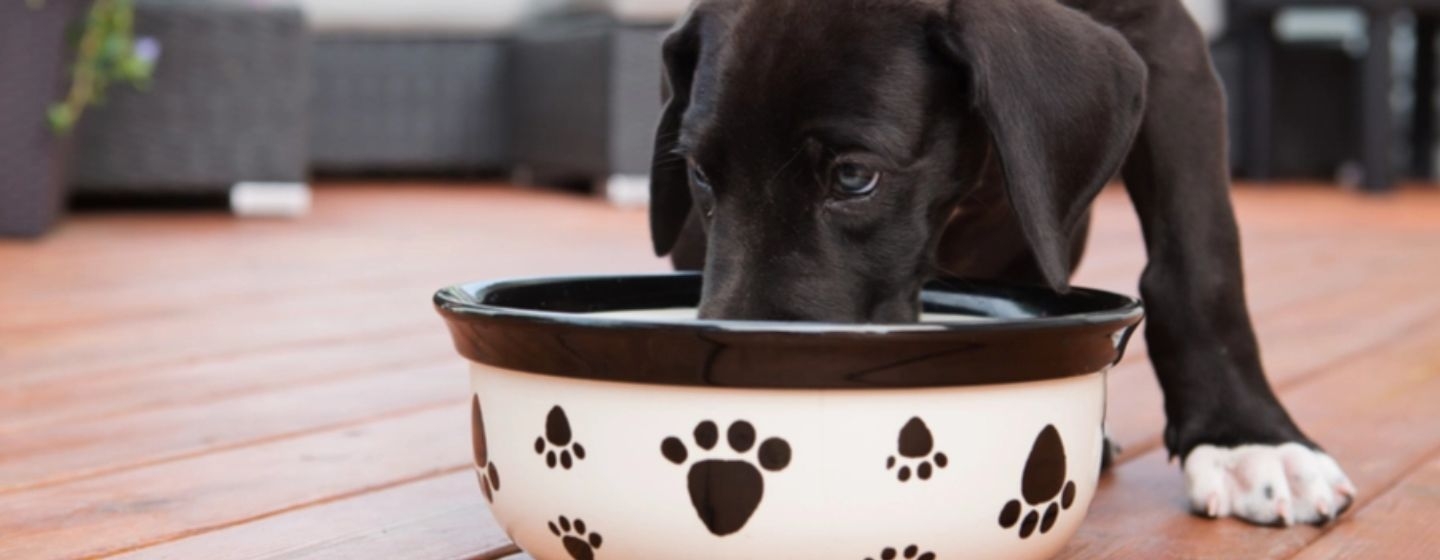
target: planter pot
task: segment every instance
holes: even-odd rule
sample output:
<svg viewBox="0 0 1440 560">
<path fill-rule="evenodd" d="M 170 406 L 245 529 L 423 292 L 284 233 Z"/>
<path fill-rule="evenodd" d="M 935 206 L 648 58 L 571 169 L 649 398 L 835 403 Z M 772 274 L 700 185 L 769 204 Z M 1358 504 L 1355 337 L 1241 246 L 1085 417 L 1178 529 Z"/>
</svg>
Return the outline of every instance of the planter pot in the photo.
<svg viewBox="0 0 1440 560">
<path fill-rule="evenodd" d="M 65 199 L 65 155 L 68 145 L 66 138 L 53 132 L 46 118 L 47 107 L 64 95 L 72 51 L 67 40 L 67 31 L 90 4 L 90 0 L 46 0 L 41 8 L 31 8 L 24 0 L 2 0 L 0 4 L 0 162 L 0 237 L 34 237 L 44 233 L 59 219 Z"/>
</svg>

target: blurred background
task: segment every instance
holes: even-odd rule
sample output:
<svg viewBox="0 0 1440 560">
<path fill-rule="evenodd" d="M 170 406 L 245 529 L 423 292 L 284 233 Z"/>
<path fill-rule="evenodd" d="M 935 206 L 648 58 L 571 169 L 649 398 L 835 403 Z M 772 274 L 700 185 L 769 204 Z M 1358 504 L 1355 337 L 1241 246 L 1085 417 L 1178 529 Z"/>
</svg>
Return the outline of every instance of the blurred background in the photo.
<svg viewBox="0 0 1440 560">
<path fill-rule="evenodd" d="M 0 0 L 0 233 L 9 236 L 39 236 L 55 225 L 68 206 L 235 206 L 238 213 L 303 213 L 307 186 L 333 179 L 483 179 L 594 194 L 623 205 L 644 204 L 649 151 L 660 91 L 658 39 L 690 3 L 686 0 Z M 1231 158 L 1238 178 L 1250 181 L 1295 181 L 1380 192 L 1407 181 L 1430 182 L 1435 175 L 1435 21 L 1420 2 L 1363 1 L 1185 0 L 1207 35 L 1231 105 Z"/>
</svg>

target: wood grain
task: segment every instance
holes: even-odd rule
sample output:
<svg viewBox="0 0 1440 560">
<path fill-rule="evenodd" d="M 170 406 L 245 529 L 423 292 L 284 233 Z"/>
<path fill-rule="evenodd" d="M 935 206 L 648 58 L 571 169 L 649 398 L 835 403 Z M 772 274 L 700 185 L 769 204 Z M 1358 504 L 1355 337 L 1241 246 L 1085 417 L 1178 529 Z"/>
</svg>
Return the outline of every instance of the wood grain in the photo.
<svg viewBox="0 0 1440 560">
<path fill-rule="evenodd" d="M 499 549 L 510 543 L 478 495 L 475 476 L 468 470 L 298 510 L 123 554 L 117 557 L 128 560 L 251 559 L 256 560 L 390 558 L 466 559 L 475 556 L 477 551 Z"/>
<path fill-rule="evenodd" d="M 1440 361 L 1440 316 L 1398 338 L 1382 352 L 1372 352 L 1327 366 L 1324 372 L 1283 392 L 1281 397 L 1298 423 L 1344 466 L 1361 493 L 1358 504 L 1363 508 L 1379 489 L 1388 488 L 1440 445 Z M 1164 451 L 1157 449 L 1117 467 L 1104 479 L 1083 530 L 1072 542 L 1064 558 L 1107 557 L 1157 558 L 1161 557 L 1272 558 L 1292 555 L 1320 536 L 1321 530 L 1309 526 L 1267 531 L 1232 520 L 1211 521 L 1188 515 L 1179 469 L 1167 463 Z M 1340 524 L 1369 522 L 1358 515 L 1345 518 Z"/>
<path fill-rule="evenodd" d="M 1256 324 L 1259 338 L 1264 342 L 1264 360 L 1272 386 L 1282 393 L 1290 387 L 1322 372 L 1325 366 L 1383 349 L 1399 337 L 1440 314 L 1440 290 L 1435 290 L 1425 278 L 1406 271 L 1391 278 L 1380 278 L 1359 290 L 1355 290 L 1306 305 L 1287 309 L 1273 318 L 1261 317 Z M 1127 363 L 1110 372 L 1108 381 L 1107 418 L 1108 433 L 1122 448 L 1121 461 L 1159 447 L 1164 423 L 1163 396 L 1149 362 Z M 1386 305 L 1395 298 L 1406 300 L 1407 305 Z M 1364 328 L 1356 328 L 1356 317 L 1364 317 Z"/>
<path fill-rule="evenodd" d="M 71 482 L 0 494 L 0 555 L 6 558 L 71 558 L 119 552 L 268 517 L 287 510 L 462 469 L 469 462 L 468 410 L 459 398 L 452 407 L 212 453 Z"/>
<path fill-rule="evenodd" d="M 1440 509 L 1440 453 L 1432 453 L 1431 458 L 1420 467 L 1356 512 L 1354 519 L 1364 521 L 1341 523 L 1296 556 L 1296 560 L 1333 560 L 1349 558 L 1433 558 L 1440 552 L 1440 516 L 1435 515 Z"/>
<path fill-rule="evenodd" d="M 60 380 L 19 385 L 0 393 L 0 433 L 35 430 L 47 425 L 98 419 L 164 407 L 198 403 L 402 368 L 454 364 L 453 352 L 445 338 L 435 336 L 436 324 L 417 332 L 383 333 L 374 337 L 355 337 L 235 355 L 223 355 L 147 368 L 112 370 L 77 381 Z M 104 394 L 103 400 L 91 397 Z"/>
<path fill-rule="evenodd" d="M 470 388 L 463 365 L 454 363 L 443 366 L 393 369 L 382 373 L 246 395 L 214 402 L 200 401 L 125 415 L 59 424 L 39 429 L 0 433 L 0 448 L 7 451 L 0 459 L 0 491 L 51 484 L 224 449 L 336 429 L 394 415 L 450 406 Z"/>
</svg>

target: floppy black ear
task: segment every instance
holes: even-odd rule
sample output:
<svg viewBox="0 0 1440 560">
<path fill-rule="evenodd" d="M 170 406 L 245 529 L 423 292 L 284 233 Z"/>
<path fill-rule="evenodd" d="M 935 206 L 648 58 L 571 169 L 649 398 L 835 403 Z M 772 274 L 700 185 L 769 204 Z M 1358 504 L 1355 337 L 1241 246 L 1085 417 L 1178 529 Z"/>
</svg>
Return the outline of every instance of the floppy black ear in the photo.
<svg viewBox="0 0 1440 560">
<path fill-rule="evenodd" d="M 989 128 L 1003 171 L 1009 198 L 1048 284 L 1059 291 L 1069 288 L 1069 240 L 1096 194 L 1114 176 L 1123 162 L 1143 117 L 1146 68 L 1140 57 L 1117 32 L 1054 0 L 950 0 L 949 13 L 932 28 L 948 55 L 969 72 L 973 104 Z"/>
<path fill-rule="evenodd" d="M 655 139 L 655 147 L 652 159 L 649 212 L 652 241 L 656 255 L 663 256 L 671 253 L 692 208 L 687 165 L 673 154 L 678 138 L 684 115 L 689 107 L 692 86 L 699 56 L 700 45 L 699 15 L 691 12 L 665 39 L 663 47 L 665 103 Z"/>
</svg>

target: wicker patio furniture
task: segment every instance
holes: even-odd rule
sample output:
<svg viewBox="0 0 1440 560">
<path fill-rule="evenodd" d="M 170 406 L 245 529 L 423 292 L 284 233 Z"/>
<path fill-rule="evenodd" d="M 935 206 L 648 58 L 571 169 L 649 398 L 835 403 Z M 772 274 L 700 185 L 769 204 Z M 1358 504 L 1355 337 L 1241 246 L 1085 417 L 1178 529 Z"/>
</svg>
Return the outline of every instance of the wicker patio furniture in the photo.
<svg viewBox="0 0 1440 560">
<path fill-rule="evenodd" d="M 237 184 L 251 182 L 303 184 L 306 178 L 309 42 L 302 12 L 295 3 L 284 0 L 137 0 L 136 35 L 154 37 L 163 47 L 150 87 L 143 91 L 116 87 L 104 104 L 86 114 L 79 127 L 71 181 L 77 194 L 224 194 Z"/>
<path fill-rule="evenodd" d="M 313 89 L 310 101 L 312 166 L 320 174 L 384 173 L 389 174 L 467 174 L 506 171 L 511 160 L 507 91 L 510 36 L 519 21 L 537 7 L 538 0 L 302 0 L 313 32 Z"/>
</svg>

